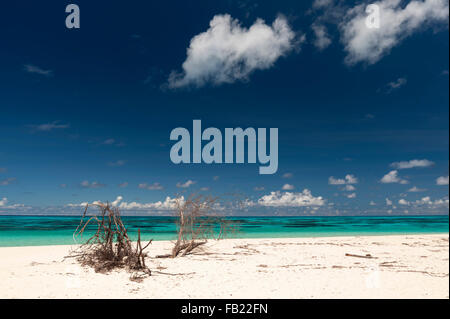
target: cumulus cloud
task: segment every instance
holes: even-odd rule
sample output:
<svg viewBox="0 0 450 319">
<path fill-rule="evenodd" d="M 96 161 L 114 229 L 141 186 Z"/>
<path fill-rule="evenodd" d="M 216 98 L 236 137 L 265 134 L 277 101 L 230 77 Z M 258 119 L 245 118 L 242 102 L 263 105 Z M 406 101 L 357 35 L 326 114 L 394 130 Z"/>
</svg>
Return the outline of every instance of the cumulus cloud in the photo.
<svg viewBox="0 0 450 319">
<path fill-rule="evenodd" d="M 403 5 L 404 1 L 400 0 L 383 0 L 372 3 L 379 6 L 380 10 L 380 28 L 367 28 L 366 23 L 367 14 L 365 11 L 367 4 L 358 5 L 348 11 L 343 21 L 340 25 L 341 33 L 341 40 L 344 45 L 347 54 L 345 62 L 350 65 L 362 62 L 372 64 L 377 62 L 403 40 L 418 31 L 422 31 L 428 27 L 438 24 L 444 24 L 448 25 L 449 9 L 448 0 L 437 0 L 411 1 L 407 4 Z"/>
<path fill-rule="evenodd" d="M 27 65 L 24 65 L 24 69 L 26 72 L 41 75 L 46 76 L 48 77 L 53 75 L 53 71 L 49 70 L 46 70 L 40 67 L 33 65 L 29 64 L 25 64 Z"/>
<path fill-rule="evenodd" d="M 114 201 L 110 204 L 113 206 L 117 206 L 123 199 L 123 197 L 122 196 L 118 196 L 115 201 Z"/>
<path fill-rule="evenodd" d="M 149 203 L 126 202 L 121 202 L 118 206 L 119 209 L 128 210 L 172 210 L 176 209 L 177 205 L 177 201 L 178 202 L 182 203 L 184 201 L 184 197 L 176 198 L 171 198 L 168 195 L 164 201 L 160 201 Z"/>
<path fill-rule="evenodd" d="M 426 159 L 421 160 L 413 159 L 415 160 L 397 162 L 391 163 L 390 166 L 396 169 L 403 169 L 418 168 L 429 167 L 434 165 L 434 162 L 430 161 Z"/>
<path fill-rule="evenodd" d="M 322 50 L 326 49 L 332 42 L 330 37 L 327 31 L 327 29 L 323 24 L 313 23 L 311 27 L 313 31 L 315 37 L 314 44 L 317 49 Z"/>
<path fill-rule="evenodd" d="M 293 193 L 295 192 L 271 192 L 270 194 L 263 196 L 258 200 L 258 204 L 263 206 L 276 207 L 293 207 L 316 206 L 322 206 L 325 204 L 325 200 L 320 196 L 315 198 L 308 189 L 304 189 L 303 192 Z"/>
<path fill-rule="evenodd" d="M 333 177 L 334 176 L 329 177 L 328 183 L 331 185 L 339 185 L 354 184 L 358 183 L 358 179 L 353 175 L 351 174 L 347 174 L 344 179 L 337 179 Z"/>
<path fill-rule="evenodd" d="M 160 184 L 161 183 L 156 182 L 152 184 L 142 183 L 138 185 L 138 188 L 142 189 L 153 190 L 161 190 L 165 188 Z"/>
<path fill-rule="evenodd" d="M 445 185 L 449 185 L 449 176 L 442 176 L 436 179 L 436 184 L 439 185 L 443 186 Z"/>
<path fill-rule="evenodd" d="M 28 207 L 27 207 L 23 204 L 16 204 L 8 205 L 8 199 L 5 197 L 1 198 L 0 199 L 0 208 L 5 209 L 11 209 L 26 208 L 30 208 Z"/>
<path fill-rule="evenodd" d="M 191 186 L 192 185 L 196 184 L 196 182 L 191 180 L 189 180 L 184 183 L 179 182 L 175 185 L 179 188 L 187 188 Z"/>
<path fill-rule="evenodd" d="M 168 211 L 176 209 L 177 205 L 177 202 L 182 203 L 184 202 L 184 197 L 182 196 L 178 198 L 170 198 L 169 196 L 163 201 L 152 202 L 148 203 L 128 202 L 123 201 L 123 196 L 118 196 L 110 205 L 117 207 L 122 210 L 143 211 Z M 65 206 L 72 207 L 84 207 L 90 203 L 84 202 L 79 204 L 68 204 Z M 100 201 L 95 201 L 89 204 L 92 205 L 101 205 L 104 203 Z"/>
<path fill-rule="evenodd" d="M 401 205 L 409 205 L 409 202 L 404 199 L 401 199 L 397 202 Z"/>
<path fill-rule="evenodd" d="M 392 170 L 394 171 L 391 171 L 385 175 L 383 177 L 380 181 L 382 183 L 395 183 L 406 184 L 410 183 L 407 180 L 403 179 L 398 176 L 398 171 L 396 170 Z"/>
<path fill-rule="evenodd" d="M 275 20 L 271 26 L 266 24 L 262 19 L 257 19 L 255 23 L 249 28 L 242 27 L 237 19 L 233 19 L 229 14 L 214 16 L 210 23 L 209 29 L 191 39 L 189 48 L 187 50 L 187 57 L 182 66 L 182 72 L 172 72 L 168 81 L 169 88 L 177 88 L 189 86 L 200 87 L 209 84 L 218 85 L 248 80 L 250 74 L 257 70 L 270 69 L 278 59 L 291 51 L 296 45 L 296 35 L 291 29 L 286 19 L 280 16 Z"/>
<path fill-rule="evenodd" d="M 355 198 L 356 198 L 356 193 L 352 193 L 345 196 L 350 199 Z"/>
<path fill-rule="evenodd" d="M 282 186 L 282 190 L 293 190 L 295 188 L 294 185 L 289 184 L 285 184 Z"/>
<path fill-rule="evenodd" d="M 386 205 L 388 206 L 392 206 L 393 202 L 388 198 L 386 198 Z"/>
<path fill-rule="evenodd" d="M 416 202 L 411 203 L 416 206 L 424 206 L 424 205 L 436 207 L 449 206 L 449 201 L 448 197 L 442 199 L 432 200 L 431 199 L 429 196 L 425 196 L 427 197 L 424 197 L 419 200 L 414 201 Z"/>
</svg>

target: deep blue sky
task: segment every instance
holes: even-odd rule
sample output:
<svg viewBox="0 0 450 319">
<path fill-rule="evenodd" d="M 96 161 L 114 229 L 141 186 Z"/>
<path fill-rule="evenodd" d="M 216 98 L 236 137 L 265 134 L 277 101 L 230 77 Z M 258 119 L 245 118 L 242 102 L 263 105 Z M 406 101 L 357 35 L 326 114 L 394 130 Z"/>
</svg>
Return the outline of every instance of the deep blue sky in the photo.
<svg viewBox="0 0 450 319">
<path fill-rule="evenodd" d="M 381 214 L 391 209 L 385 203 L 387 197 L 396 203 L 401 197 L 411 202 L 427 196 L 433 200 L 448 199 L 448 186 L 435 185 L 437 177 L 448 176 L 449 151 L 449 108 L 448 79 L 449 35 L 447 25 L 420 30 L 403 40 L 378 62 L 371 65 L 361 63 L 351 66 L 344 64 L 345 53 L 337 29 L 329 29 L 334 42 L 321 53 L 313 46 L 310 26 L 315 14 L 306 14 L 313 1 L 160 1 L 76 1 L 81 11 L 81 27 L 78 31 L 65 28 L 65 2 L 20 1 L 3 3 L 0 12 L 0 200 L 7 197 L 8 205 L 21 204 L 32 208 L 27 212 L 39 212 L 49 205 L 63 211 L 68 203 L 114 200 L 119 194 L 128 202 L 150 203 L 181 192 L 189 193 L 207 187 L 210 193 L 218 195 L 236 192 L 255 200 L 288 184 L 295 186 L 294 193 L 309 189 L 314 196 L 322 196 L 327 202 L 355 213 L 373 210 Z M 246 82 L 179 90 L 161 89 L 172 70 L 180 71 L 191 38 L 208 29 L 209 22 L 215 15 L 227 13 L 249 28 L 260 17 L 270 25 L 279 13 L 286 16 L 292 29 L 307 36 L 300 50 L 278 59 L 271 69 L 254 71 Z M 174 165 L 169 158 L 171 129 L 181 126 L 191 129 L 193 119 L 201 119 L 204 127 L 277 127 L 279 131 L 279 169 L 276 175 L 259 175 L 257 165 Z M 399 170 L 399 175 L 410 183 L 382 184 L 379 180 L 392 169 L 391 162 L 428 159 L 436 164 L 430 167 Z M 358 178 L 354 198 L 347 198 L 339 186 L 328 184 L 329 177 L 342 178 L 350 173 Z M 151 190 L 138 188 L 139 183 L 160 183 L 165 189 Z M 27 72 L 25 64 L 51 71 L 51 75 Z M 388 90 L 388 84 L 400 78 L 408 79 L 399 89 Z M 36 126 L 50 123 L 63 126 L 47 131 L 39 131 Z M 187 189 L 176 188 L 176 184 L 189 180 L 197 182 Z M 97 188 L 82 187 L 81 182 L 86 181 L 103 184 Z M 426 190 L 422 192 L 406 192 L 414 186 Z M 13 213 L 16 209 L 3 207 L 0 212 Z M 107 164 L 123 160 L 125 165 L 113 166 Z M 443 206 L 434 212 L 446 212 L 448 207 Z M 292 178 L 282 178 L 285 173 L 292 173 Z M 408 208 L 412 214 L 420 208 Z M 117 185 L 128 182 L 123 189 Z"/>
</svg>

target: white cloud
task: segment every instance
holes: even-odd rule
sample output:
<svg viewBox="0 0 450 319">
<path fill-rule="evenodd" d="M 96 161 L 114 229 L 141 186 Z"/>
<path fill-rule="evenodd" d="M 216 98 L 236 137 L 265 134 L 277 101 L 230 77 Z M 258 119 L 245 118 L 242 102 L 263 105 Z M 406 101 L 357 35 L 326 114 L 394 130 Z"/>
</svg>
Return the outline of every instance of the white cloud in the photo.
<svg viewBox="0 0 450 319">
<path fill-rule="evenodd" d="M 142 183 L 138 185 L 138 188 L 142 189 L 155 190 L 161 190 L 165 188 L 160 184 L 161 183 L 156 182 L 152 184 Z"/>
<path fill-rule="evenodd" d="M 354 184 L 358 183 L 358 179 L 353 175 L 349 174 L 345 176 L 345 178 L 347 182 L 347 184 Z"/>
<path fill-rule="evenodd" d="M 31 125 L 31 126 L 34 130 L 44 132 L 48 132 L 55 129 L 65 129 L 70 127 L 70 125 L 68 124 L 59 124 L 59 121 L 53 121 L 55 122 L 42 124 L 36 125 Z"/>
<path fill-rule="evenodd" d="M 297 193 L 291 192 L 271 192 L 270 194 L 263 196 L 258 200 L 258 204 L 262 206 L 277 207 L 293 207 L 316 206 L 321 206 L 325 204 L 325 200 L 321 196 L 315 197 L 312 195 L 310 190 L 306 189 L 301 192 Z"/>
<path fill-rule="evenodd" d="M 436 184 L 439 185 L 443 186 L 445 185 L 449 185 L 449 176 L 442 176 L 436 179 Z"/>
<path fill-rule="evenodd" d="M 112 138 L 109 138 L 102 142 L 103 145 L 112 145 L 116 143 L 116 140 Z"/>
<path fill-rule="evenodd" d="M 182 188 L 187 188 L 191 186 L 192 185 L 196 184 L 196 182 L 191 180 L 189 180 L 184 183 L 178 182 L 176 185 L 177 187 Z"/>
<path fill-rule="evenodd" d="M 282 190 L 293 190 L 295 188 L 294 185 L 288 184 L 284 184 L 282 188 Z"/>
<path fill-rule="evenodd" d="M 402 0 L 383 0 L 372 3 L 379 6 L 380 10 L 380 28 L 367 28 L 366 23 L 367 14 L 365 11 L 367 4 L 358 5 L 348 11 L 343 21 L 340 25 L 341 33 L 341 40 L 344 45 L 347 54 L 345 62 L 350 65 L 362 62 L 372 64 L 377 62 L 403 40 L 417 31 L 421 31 L 435 24 L 443 24 L 448 25 L 449 7 L 447 0 L 438 0 L 410 1 L 405 7 Z"/>
<path fill-rule="evenodd" d="M 396 170 L 392 170 L 394 171 L 391 171 L 387 174 L 383 176 L 383 178 L 379 181 L 382 183 L 395 183 L 406 184 L 410 183 L 408 181 L 403 179 L 398 176 L 398 171 Z"/>
<path fill-rule="evenodd" d="M 119 206 L 118 207 L 119 209 L 128 210 L 172 210 L 176 209 L 178 200 L 179 200 L 181 204 L 184 200 L 184 197 L 180 197 L 179 199 L 175 198 L 170 198 L 169 196 L 163 201 L 159 201 L 152 203 L 145 203 L 129 202 L 131 203 L 125 202 L 121 202 Z"/>
<path fill-rule="evenodd" d="M 6 206 L 6 204 L 8 201 L 9 200 L 5 197 L 1 199 L 0 202 L 0 207 L 5 206 Z"/>
<path fill-rule="evenodd" d="M 355 198 L 356 198 L 357 194 L 356 196 L 356 193 L 352 193 L 345 196 L 350 199 Z"/>
<path fill-rule="evenodd" d="M 333 5 L 333 0 L 315 0 L 313 3 L 312 7 L 315 9 L 318 9 L 330 6 L 332 3 Z"/>
<path fill-rule="evenodd" d="M 332 176 L 330 177 L 329 178 L 328 183 L 331 185 L 345 185 L 346 183 L 345 179 L 337 179 Z"/>
<path fill-rule="evenodd" d="M 12 177 L 11 178 L 7 178 L 2 180 L 0 180 L 0 186 L 6 186 L 11 184 L 16 181 L 16 178 Z"/>
<path fill-rule="evenodd" d="M 284 178 L 288 178 L 286 179 L 291 178 L 293 177 L 293 174 L 291 173 L 286 173 L 281 176 Z"/>
<path fill-rule="evenodd" d="M 429 167 L 434 165 L 434 162 L 431 161 L 426 159 L 421 160 L 413 159 L 415 160 L 397 162 L 391 163 L 390 166 L 396 169 L 403 169 L 418 168 Z"/>
<path fill-rule="evenodd" d="M 401 205 L 409 205 L 409 202 L 404 199 L 401 199 L 397 202 Z"/>
<path fill-rule="evenodd" d="M 170 198 L 169 196 L 163 201 L 152 202 L 148 203 L 128 202 L 124 202 L 122 196 L 118 196 L 110 205 L 117 207 L 122 210 L 133 210 L 135 211 L 140 210 L 147 211 L 168 211 L 176 209 L 177 200 L 181 203 L 185 202 L 184 201 L 184 197 L 182 196 L 179 198 Z M 72 207 L 84 207 L 90 203 L 84 202 L 79 204 L 68 204 L 65 206 Z M 101 201 L 94 201 L 89 205 L 98 205 L 103 204 Z"/>
<path fill-rule="evenodd" d="M 8 203 L 8 199 L 5 197 L 4 197 L 0 199 L 0 208 L 5 209 L 11 209 L 24 208 L 28 208 L 23 204 L 19 204 L 7 205 Z"/>
<path fill-rule="evenodd" d="M 322 50 L 326 49 L 332 42 L 330 37 L 327 31 L 327 28 L 322 24 L 313 23 L 311 27 L 314 33 L 315 37 L 314 44 L 317 49 Z"/>
<path fill-rule="evenodd" d="M 376 203 L 374 201 L 370 201 L 369 205 L 372 206 L 376 206 Z"/>
<path fill-rule="evenodd" d="M 386 198 L 386 205 L 388 206 L 392 206 L 393 203 L 390 199 Z"/>
<path fill-rule="evenodd" d="M 114 162 L 109 162 L 108 165 L 112 167 L 118 167 L 122 166 L 126 164 L 126 161 L 124 160 L 118 160 Z"/>
<path fill-rule="evenodd" d="M 122 196 L 118 196 L 115 201 L 114 201 L 110 204 L 113 206 L 117 206 L 123 199 L 123 197 Z"/>
<path fill-rule="evenodd" d="M 34 65 L 29 64 L 25 64 L 27 65 L 24 65 L 24 70 L 29 73 L 37 74 L 49 77 L 53 75 L 53 71 L 49 70 L 46 70 Z"/>
<path fill-rule="evenodd" d="M 339 185 L 354 184 L 358 183 L 358 179 L 353 175 L 351 174 L 347 174 L 344 179 L 337 179 L 333 177 L 334 176 L 329 177 L 328 183 L 331 185 Z"/>
<path fill-rule="evenodd" d="M 398 89 L 407 84 L 407 79 L 405 78 L 398 78 L 397 80 L 389 82 L 387 85 L 387 93 L 389 93 L 393 91 Z"/>
<path fill-rule="evenodd" d="M 415 186 L 413 187 L 409 189 L 408 188 L 408 192 L 423 192 L 427 190 L 425 189 L 421 189 Z"/>
<path fill-rule="evenodd" d="M 107 186 L 103 184 L 95 181 L 93 182 L 92 183 L 87 180 L 80 182 L 80 186 L 84 188 L 99 188 Z"/>
<path fill-rule="evenodd" d="M 442 199 L 438 199 L 433 201 L 428 195 L 427 197 L 423 197 L 423 198 L 414 202 L 414 205 L 418 206 L 422 206 L 426 205 L 427 206 L 436 207 L 449 206 L 449 201 L 448 197 Z"/>
<path fill-rule="evenodd" d="M 219 85 L 226 83 L 231 83 L 241 80 L 247 80 L 250 74 L 256 70 L 263 70 L 272 67 L 277 60 L 295 48 L 295 34 L 284 17 L 278 17 L 270 27 L 261 19 L 257 19 L 255 23 L 248 29 L 241 26 L 238 20 L 227 14 L 214 16 L 210 23 L 209 29 L 191 39 L 186 59 L 182 66 L 183 70 L 181 73 L 174 72 L 170 75 L 168 84 L 170 88 L 177 88 L 189 86 L 200 87 L 208 84 Z"/>
<path fill-rule="evenodd" d="M 342 189 L 345 191 L 352 191 L 357 190 L 355 189 L 357 188 L 352 185 L 347 185 Z"/>
</svg>

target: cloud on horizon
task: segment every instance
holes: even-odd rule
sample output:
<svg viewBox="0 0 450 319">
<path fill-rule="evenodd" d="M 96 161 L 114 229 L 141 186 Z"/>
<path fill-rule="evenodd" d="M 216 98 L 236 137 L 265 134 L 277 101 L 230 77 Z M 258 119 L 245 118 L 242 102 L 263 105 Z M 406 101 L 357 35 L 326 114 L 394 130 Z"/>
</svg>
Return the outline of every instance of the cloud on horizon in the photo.
<svg viewBox="0 0 450 319">
<path fill-rule="evenodd" d="M 263 206 L 274 207 L 294 207 L 317 206 L 322 206 L 325 204 L 325 200 L 321 196 L 315 197 L 312 195 L 310 190 L 304 188 L 303 192 L 293 193 L 295 192 L 281 192 L 277 191 L 261 197 L 256 204 Z"/>
</svg>

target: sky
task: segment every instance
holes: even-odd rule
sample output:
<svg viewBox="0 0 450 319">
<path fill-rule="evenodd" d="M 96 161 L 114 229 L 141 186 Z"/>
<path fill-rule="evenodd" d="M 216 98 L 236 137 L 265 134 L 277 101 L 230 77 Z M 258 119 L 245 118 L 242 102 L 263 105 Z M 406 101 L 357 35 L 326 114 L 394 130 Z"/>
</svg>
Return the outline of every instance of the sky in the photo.
<svg viewBox="0 0 450 319">
<path fill-rule="evenodd" d="M 166 1 L 162 2 L 134 1 L 121 2 L 76 0 L 80 13 L 80 28 L 66 28 L 66 9 L 69 2 L 27 1 L 3 3 L 0 13 L 0 214 L 80 214 L 83 205 L 97 201 L 113 202 L 126 214 L 170 214 L 177 197 L 198 194 L 218 196 L 223 213 L 238 215 L 361 215 L 449 214 L 449 135 L 449 33 L 448 0 L 314 1 Z M 202 120 L 202 128 L 278 128 L 278 171 L 274 174 L 260 175 L 257 164 L 174 164 L 170 159 L 170 131 L 181 126 L 192 132 L 193 120 Z M 367 26 L 367 4 L 376 4 L 380 13 L 379 27 Z"/>
</svg>

